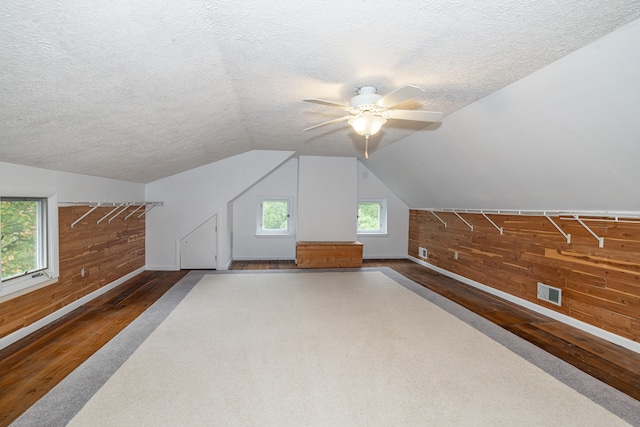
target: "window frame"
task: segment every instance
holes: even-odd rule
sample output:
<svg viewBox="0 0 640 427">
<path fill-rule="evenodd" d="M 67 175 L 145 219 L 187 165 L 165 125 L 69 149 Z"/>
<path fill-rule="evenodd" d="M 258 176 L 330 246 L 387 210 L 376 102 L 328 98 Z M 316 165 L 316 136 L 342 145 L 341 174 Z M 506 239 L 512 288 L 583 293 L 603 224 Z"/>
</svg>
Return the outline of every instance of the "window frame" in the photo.
<svg viewBox="0 0 640 427">
<path fill-rule="evenodd" d="M 13 200 L 17 201 L 26 200 L 37 200 L 42 202 L 39 208 L 38 232 L 45 241 L 38 249 L 39 262 L 45 264 L 42 267 L 24 274 L 2 280 L 0 279 L 0 301 L 5 300 L 5 297 L 11 298 L 50 284 L 57 283 L 59 274 L 58 235 L 58 221 L 57 200 L 56 196 L 43 197 L 39 196 L 1 196 L 0 200 Z M 2 262 L 2 256 L 0 252 L 0 262 Z"/>
<path fill-rule="evenodd" d="M 257 199 L 256 232 L 256 236 L 265 237 L 291 236 L 295 234 L 294 198 L 290 196 L 279 197 L 275 196 L 258 196 Z M 287 213 L 288 217 L 287 224 L 287 228 L 283 230 L 268 230 L 263 228 L 263 203 L 266 201 L 278 201 L 287 203 Z"/>
<path fill-rule="evenodd" d="M 359 214 L 359 209 L 361 203 L 374 203 L 379 205 L 378 229 L 372 230 L 363 230 L 359 228 L 359 216 L 358 214 L 356 218 L 357 222 L 356 226 L 358 235 L 369 236 L 380 236 L 387 235 L 387 199 L 357 199 L 357 210 Z"/>
</svg>

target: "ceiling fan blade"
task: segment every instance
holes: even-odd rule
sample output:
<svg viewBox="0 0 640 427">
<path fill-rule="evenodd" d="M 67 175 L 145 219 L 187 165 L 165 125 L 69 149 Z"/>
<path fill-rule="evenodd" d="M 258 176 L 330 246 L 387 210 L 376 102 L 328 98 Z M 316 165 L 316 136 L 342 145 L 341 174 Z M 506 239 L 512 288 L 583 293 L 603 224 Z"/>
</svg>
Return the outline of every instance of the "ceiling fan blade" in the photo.
<svg viewBox="0 0 640 427">
<path fill-rule="evenodd" d="M 424 90 L 416 86 L 410 85 L 406 85 L 384 96 L 377 101 L 376 105 L 387 108 L 389 108 L 404 102 L 410 99 L 418 97 L 424 94 Z"/>
<path fill-rule="evenodd" d="M 418 110 L 387 110 L 382 113 L 383 117 L 393 119 L 408 120 L 412 121 L 435 122 L 439 121 L 443 116 L 443 112 L 438 112 Z"/>
<path fill-rule="evenodd" d="M 347 120 L 353 117 L 355 117 L 351 115 L 347 115 L 342 117 L 325 122 L 313 126 L 305 129 L 302 132 L 310 130 L 326 125 L 334 123 L 337 123 L 342 121 Z"/>
<path fill-rule="evenodd" d="M 312 99 L 304 99 L 305 102 L 315 103 L 318 104 L 335 108 L 339 108 L 345 110 L 347 110 L 351 108 L 350 106 L 336 103 L 329 101 L 322 100 L 318 99 Z"/>
</svg>

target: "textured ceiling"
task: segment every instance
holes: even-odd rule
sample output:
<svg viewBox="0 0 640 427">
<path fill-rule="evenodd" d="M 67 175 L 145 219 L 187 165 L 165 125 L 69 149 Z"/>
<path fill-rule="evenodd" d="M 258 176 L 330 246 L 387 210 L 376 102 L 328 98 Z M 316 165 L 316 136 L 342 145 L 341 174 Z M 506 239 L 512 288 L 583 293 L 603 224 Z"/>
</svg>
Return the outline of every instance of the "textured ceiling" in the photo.
<svg viewBox="0 0 640 427">
<path fill-rule="evenodd" d="M 75 0 L 2 0 L 0 10 L 0 161 L 140 182 L 148 182 L 252 149 L 294 150 L 306 155 L 361 156 L 363 141 L 344 122 L 303 133 L 301 129 L 341 116 L 341 111 L 302 102 L 302 98 L 319 98 L 346 103 L 360 86 L 373 85 L 383 94 L 407 83 L 425 88 L 426 96 L 404 106 L 445 112 L 446 116 L 543 67 L 640 16 L 639 0 L 575 0 L 429 1 L 343 0 L 339 2 L 314 1 L 193 1 L 176 2 L 151 0 L 94 2 Z M 372 139 L 372 151 L 402 139 L 423 127 L 410 122 L 388 121 L 380 135 Z"/>
</svg>

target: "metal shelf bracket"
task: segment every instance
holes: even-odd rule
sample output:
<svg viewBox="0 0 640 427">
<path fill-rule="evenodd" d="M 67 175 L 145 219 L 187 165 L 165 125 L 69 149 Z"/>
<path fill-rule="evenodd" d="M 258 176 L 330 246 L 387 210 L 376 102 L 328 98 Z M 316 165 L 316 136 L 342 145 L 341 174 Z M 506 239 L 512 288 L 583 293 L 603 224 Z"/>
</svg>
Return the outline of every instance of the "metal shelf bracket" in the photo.
<svg viewBox="0 0 640 427">
<path fill-rule="evenodd" d="M 447 223 L 443 220 L 432 210 L 430 211 L 443 225 L 444 223 L 445 228 L 447 227 Z"/>
<path fill-rule="evenodd" d="M 455 209 L 433 208 L 426 208 L 418 210 L 428 211 L 439 219 L 446 227 L 446 224 L 435 212 L 453 213 L 473 231 L 473 225 L 461 217 L 459 213 L 479 215 L 483 215 L 491 224 L 503 234 L 503 229 L 495 224 L 487 215 L 545 216 L 560 233 L 567 239 L 567 243 L 571 244 L 571 234 L 564 232 L 552 218 L 555 217 L 561 220 L 567 220 L 576 221 L 589 232 L 592 236 L 598 240 L 598 244 L 600 248 L 604 248 L 604 237 L 600 237 L 590 228 L 585 223 L 585 221 L 624 223 L 640 224 L 640 211 L 592 211 L 558 210 L 532 210 L 510 209 Z"/>
<path fill-rule="evenodd" d="M 79 222 L 91 213 L 101 205 L 99 202 L 97 205 L 92 208 L 87 212 L 71 224 L 71 228 L 72 228 Z"/>
<path fill-rule="evenodd" d="M 151 207 L 147 209 L 139 215 L 137 217 L 138 219 L 145 215 L 151 210 L 157 206 L 157 205 L 153 204 L 155 205 L 151 205 Z"/>
<path fill-rule="evenodd" d="M 116 214 L 109 218 L 108 223 L 111 223 L 113 219 L 114 219 L 117 217 L 129 208 L 130 204 L 131 203 L 125 203 L 125 204 L 124 208 L 116 213 Z"/>
<path fill-rule="evenodd" d="M 552 223 L 552 224 L 567 240 L 567 244 L 570 244 L 571 242 L 571 234 L 566 233 L 554 222 L 552 218 L 547 215 L 544 216 Z"/>
<path fill-rule="evenodd" d="M 97 225 L 98 224 L 108 217 L 114 212 L 123 206 L 126 203 L 122 203 L 118 205 L 115 208 L 110 211 L 99 220 L 97 221 Z"/>
<path fill-rule="evenodd" d="M 471 231 L 473 231 L 473 225 L 472 225 L 469 223 L 456 212 L 454 211 L 453 213 L 462 221 L 468 226 L 470 227 Z"/>
<path fill-rule="evenodd" d="M 138 207 L 128 214 L 125 218 L 125 220 L 126 220 L 134 214 L 144 206 L 146 205 L 139 205 Z"/>
<path fill-rule="evenodd" d="M 582 221 L 578 215 L 574 215 L 574 219 L 584 227 L 592 236 L 598 240 L 599 244 L 598 246 L 603 249 L 604 243 L 604 238 L 599 236 L 593 231 Z"/>
<path fill-rule="evenodd" d="M 72 228 L 94 211 L 100 207 L 112 207 L 114 208 L 96 222 L 99 224 L 106 219 L 109 218 L 108 223 L 111 223 L 114 219 L 122 214 L 131 207 L 137 207 L 123 219 L 126 220 L 139 210 L 145 208 L 145 211 L 136 218 L 140 218 L 148 213 L 149 211 L 157 206 L 163 206 L 164 202 L 144 201 L 139 202 L 59 202 L 59 206 L 90 206 L 89 210 L 71 224 Z"/>
<path fill-rule="evenodd" d="M 500 235 L 503 235 L 503 227 L 500 227 L 495 224 L 485 213 L 482 213 L 482 214 L 484 217 L 486 219 L 499 231 Z"/>
</svg>

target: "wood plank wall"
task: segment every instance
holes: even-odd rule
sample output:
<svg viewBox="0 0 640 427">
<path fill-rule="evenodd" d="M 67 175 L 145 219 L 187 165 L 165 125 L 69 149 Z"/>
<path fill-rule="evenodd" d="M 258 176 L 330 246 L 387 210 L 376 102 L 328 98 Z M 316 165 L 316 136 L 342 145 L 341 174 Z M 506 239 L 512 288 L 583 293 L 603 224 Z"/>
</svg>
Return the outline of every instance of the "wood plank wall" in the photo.
<svg viewBox="0 0 640 427">
<path fill-rule="evenodd" d="M 0 304 L 0 338 L 46 316 L 82 297 L 108 284 L 145 265 L 145 224 L 144 217 L 136 220 L 137 214 L 125 221 L 126 211 L 108 224 L 108 219 L 96 225 L 96 222 L 113 208 L 98 208 L 71 229 L 71 224 L 88 211 L 89 207 L 59 207 L 59 225 L 60 277 L 56 283 L 4 302 Z M 81 278 L 81 270 L 84 266 L 85 275 Z"/>
<path fill-rule="evenodd" d="M 545 217 L 492 215 L 488 216 L 503 229 L 503 236 L 480 214 L 460 214 L 464 219 L 475 227 L 473 231 L 452 213 L 437 213 L 447 224 L 446 228 L 430 211 L 410 210 L 408 254 L 417 258 L 419 247 L 428 248 L 428 262 L 449 271 L 627 338 L 640 343 L 640 222 L 632 223 L 593 221 L 585 223 L 604 239 L 604 248 L 598 248 L 598 242 L 577 221 L 554 219 L 566 233 L 571 233 L 571 243 L 567 244 L 566 240 Z M 562 307 L 537 299 L 537 281 L 562 289 Z M 457 250 L 458 260 L 453 256 Z"/>
</svg>

